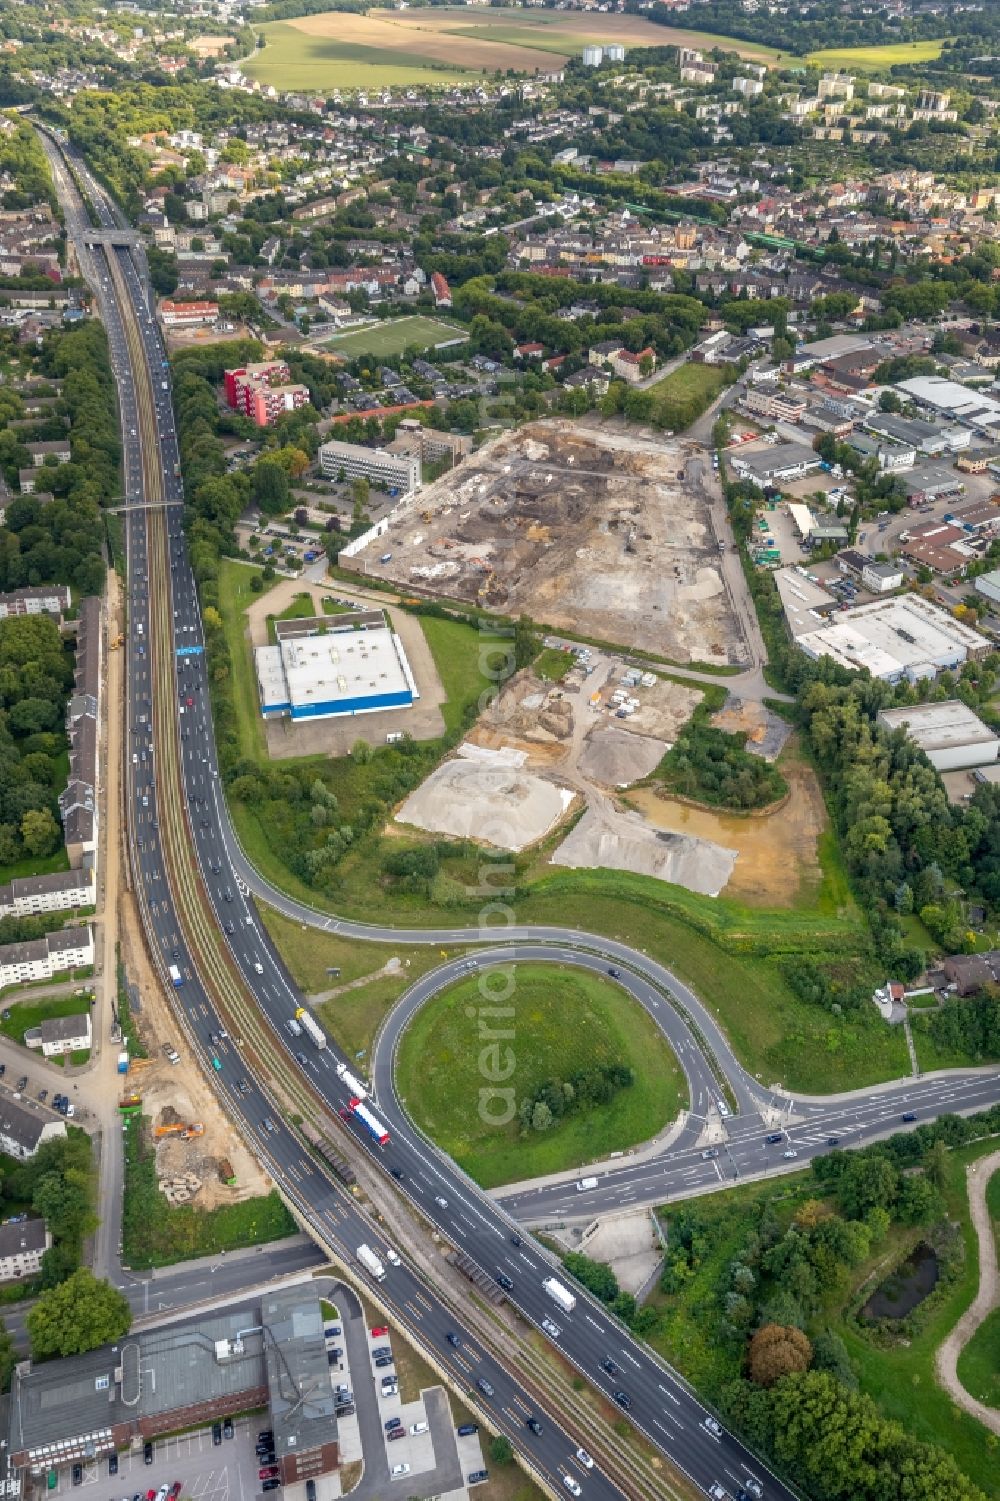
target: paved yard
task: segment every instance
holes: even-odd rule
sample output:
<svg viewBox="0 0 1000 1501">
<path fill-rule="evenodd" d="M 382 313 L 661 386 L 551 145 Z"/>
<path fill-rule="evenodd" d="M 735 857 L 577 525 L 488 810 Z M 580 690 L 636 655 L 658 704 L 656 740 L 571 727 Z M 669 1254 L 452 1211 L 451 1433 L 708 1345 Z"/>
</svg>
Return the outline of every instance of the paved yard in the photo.
<svg viewBox="0 0 1000 1501">
<path fill-rule="evenodd" d="M 258 1432 L 268 1424 L 265 1413 L 235 1421 L 235 1438 L 214 1446 L 210 1427 L 155 1442 L 153 1464 L 145 1466 L 141 1446 L 131 1453 L 120 1453 L 118 1476 L 109 1476 L 107 1458 L 84 1465 L 82 1485 L 73 1488 L 69 1465 L 58 1471 L 58 1486 L 49 1495 L 79 1496 L 80 1501 L 123 1501 L 181 1480 L 183 1496 L 196 1501 L 250 1501 L 260 1494 L 255 1446 Z"/>
</svg>

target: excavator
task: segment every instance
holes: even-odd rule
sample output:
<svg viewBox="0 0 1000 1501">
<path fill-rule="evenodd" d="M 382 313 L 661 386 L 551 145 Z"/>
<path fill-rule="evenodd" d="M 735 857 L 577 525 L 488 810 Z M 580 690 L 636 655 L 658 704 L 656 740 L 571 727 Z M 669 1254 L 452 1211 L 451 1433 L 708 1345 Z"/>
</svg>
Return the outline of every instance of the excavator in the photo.
<svg viewBox="0 0 1000 1501">
<path fill-rule="evenodd" d="M 180 1122 L 157 1125 L 154 1129 L 154 1137 L 159 1138 L 171 1135 L 178 1135 L 182 1141 L 203 1136 L 205 1128 L 203 1123 L 197 1123 L 185 1124 Z"/>
</svg>

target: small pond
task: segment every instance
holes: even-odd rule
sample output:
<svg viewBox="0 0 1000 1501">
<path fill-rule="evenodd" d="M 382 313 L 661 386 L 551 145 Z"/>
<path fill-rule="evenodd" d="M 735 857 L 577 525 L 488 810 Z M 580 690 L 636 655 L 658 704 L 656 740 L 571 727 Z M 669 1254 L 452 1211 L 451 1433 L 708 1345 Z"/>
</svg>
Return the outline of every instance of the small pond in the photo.
<svg viewBox="0 0 1000 1501">
<path fill-rule="evenodd" d="M 878 1287 L 861 1311 L 862 1317 L 871 1320 L 885 1319 L 898 1320 L 906 1317 L 932 1292 L 939 1278 L 938 1258 L 934 1250 L 925 1243 L 921 1243 L 914 1250 L 910 1257 L 884 1282 Z"/>
</svg>

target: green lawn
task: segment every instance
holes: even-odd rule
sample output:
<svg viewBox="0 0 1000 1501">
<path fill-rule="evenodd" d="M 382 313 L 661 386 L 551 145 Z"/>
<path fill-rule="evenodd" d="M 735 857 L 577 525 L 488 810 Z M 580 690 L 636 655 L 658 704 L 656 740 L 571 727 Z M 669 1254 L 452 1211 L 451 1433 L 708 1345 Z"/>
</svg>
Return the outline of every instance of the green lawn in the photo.
<svg viewBox="0 0 1000 1501">
<path fill-rule="evenodd" d="M 438 344 L 458 338 L 468 339 L 467 329 L 430 317 L 412 315 L 373 323 L 364 328 L 349 330 L 322 340 L 322 347 L 350 359 L 371 355 L 377 358 L 401 356 L 407 348 L 432 349 Z"/>
<path fill-rule="evenodd" d="M 40 1025 L 43 1020 L 84 1014 L 90 1009 L 88 996 L 58 995 L 37 998 L 20 1003 L 12 996 L 6 998 L 4 1009 L 10 1009 L 10 1019 L 0 1019 L 0 1033 L 18 1043 L 22 1043 L 25 1032 Z"/>
<path fill-rule="evenodd" d="M 707 408 L 728 382 L 727 367 L 693 362 L 689 360 L 649 388 L 649 393 L 655 400 L 659 409 L 667 415 L 676 410 L 687 416 L 686 407 L 696 408 L 695 415 Z M 668 416 L 668 426 L 674 420 Z M 688 417 L 689 422 L 695 419 Z"/>
<path fill-rule="evenodd" d="M 479 73 L 463 69 L 423 64 L 402 48 L 406 38 L 401 34 L 401 50 L 341 41 L 329 37 L 311 36 L 285 22 L 278 21 L 256 28 L 268 45 L 240 64 L 248 75 L 280 90 L 311 91 L 373 89 L 385 87 L 440 87 L 474 79 Z"/>
<path fill-rule="evenodd" d="M 397 1067 L 400 1096 L 418 1124 L 482 1186 L 490 1187 L 581 1165 L 650 1138 L 676 1116 L 687 1096 L 679 1064 L 652 1020 L 617 987 L 593 975 L 544 965 L 517 965 L 509 997 L 505 977 L 495 971 L 498 989 L 483 986 L 480 975 L 462 981 L 428 1002 L 410 1024 L 400 1044 Z M 516 1118 L 502 1126 L 488 1119 L 505 1109 L 505 1100 L 493 1095 L 496 1087 L 514 1091 L 515 1102 L 551 1077 L 564 1079 L 578 1069 L 623 1062 L 633 1068 L 635 1083 L 617 1093 L 609 1105 L 568 1115 L 545 1131 L 523 1134 Z M 513 1008 L 513 1018 L 497 1021 L 492 1014 L 497 1006 Z M 514 1036 L 491 1044 L 488 1033 L 496 1027 Z"/>
<path fill-rule="evenodd" d="M 453 732 L 466 723 L 471 707 L 479 702 L 483 694 L 495 685 L 496 679 L 490 675 L 495 663 L 492 653 L 495 638 L 488 633 L 482 636 L 472 627 L 462 622 L 431 615 L 418 617 L 432 654 L 447 700 L 441 708 L 447 731 Z"/>
<path fill-rule="evenodd" d="M 978 1400 L 991 1407 L 1000 1407 L 1000 1308 L 996 1308 L 987 1317 L 962 1351 L 958 1363 L 958 1376 L 968 1392 Z M 994 1241 L 1000 1247 L 1000 1170 L 990 1177 L 986 1198 L 993 1226 Z"/>
<path fill-rule="evenodd" d="M 965 1347 L 959 1358 L 957 1369 L 958 1376 L 965 1389 L 977 1400 L 992 1408 L 1000 1408 L 1000 1308 L 995 1308 L 987 1317 Z"/>
<path fill-rule="evenodd" d="M 222 558 L 220 562 L 218 584 L 219 602 L 231 663 L 234 702 L 237 715 L 241 755 L 255 759 L 266 759 L 266 746 L 260 710 L 260 701 L 254 672 L 252 652 L 247 635 L 246 609 L 260 596 L 251 590 L 251 579 L 262 576 L 263 569 Z M 261 592 L 266 593 L 276 580 L 269 583 L 265 581 Z"/>
<path fill-rule="evenodd" d="M 134 1270 L 142 1270 L 281 1239 L 295 1233 L 298 1228 L 276 1192 L 205 1212 L 191 1205 L 169 1207 L 163 1194 L 157 1188 L 154 1147 L 147 1137 L 149 1118 L 135 1115 L 127 1117 L 124 1124 L 125 1180 L 122 1220 L 122 1263 Z"/>
<path fill-rule="evenodd" d="M 824 49 L 807 54 L 806 62 L 824 69 L 873 72 L 885 70 L 894 66 L 919 64 L 939 58 L 943 49 L 943 39 L 893 43 L 881 46 Z"/>
<path fill-rule="evenodd" d="M 0 884 L 6 884 L 14 879 L 49 874 L 69 870 L 69 861 L 65 846 L 61 847 L 51 855 L 43 858 L 29 857 L 5 866 L 0 866 Z"/>
<path fill-rule="evenodd" d="M 559 650 L 554 648 L 545 648 L 540 653 L 533 664 L 536 674 L 547 681 L 560 682 L 575 663 L 572 652 Z"/>
</svg>

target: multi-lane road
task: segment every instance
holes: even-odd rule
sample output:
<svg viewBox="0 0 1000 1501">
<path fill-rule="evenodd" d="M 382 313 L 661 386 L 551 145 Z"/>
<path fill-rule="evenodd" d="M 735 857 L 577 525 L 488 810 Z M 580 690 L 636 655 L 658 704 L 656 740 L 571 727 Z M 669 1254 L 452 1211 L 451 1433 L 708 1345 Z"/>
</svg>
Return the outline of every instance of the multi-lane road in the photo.
<svg viewBox="0 0 1000 1501">
<path fill-rule="evenodd" d="M 246 859 L 229 822 L 216 762 L 198 596 L 181 527 L 181 479 L 166 357 L 138 255 L 129 246 L 108 244 L 83 253 L 107 329 L 122 410 L 129 596 L 127 765 L 133 881 L 163 978 L 177 968 L 177 1013 L 236 1124 L 322 1242 L 350 1259 L 360 1242 L 380 1239 L 351 1197 L 332 1184 L 284 1121 L 269 1091 L 269 1077 L 334 1117 L 350 1098 L 336 1071 L 337 1053 L 290 1034 L 286 1023 L 303 1001 L 257 914 L 251 892 L 298 920 L 360 940 L 495 945 L 497 933 L 459 928 L 412 932 L 354 924 L 318 913 L 266 885 Z M 601 937 L 557 929 L 505 929 L 503 950 L 455 959 L 410 989 L 380 1038 L 373 1079 L 377 1106 L 392 1139 L 382 1149 L 347 1127 L 383 1173 L 386 1191 L 404 1194 L 450 1243 L 505 1285 L 508 1302 L 549 1339 L 610 1402 L 626 1406 L 630 1421 L 703 1491 L 720 1482 L 732 1495 L 751 1475 L 761 1478 L 767 1498 L 792 1495 L 735 1437 L 714 1428 L 705 1407 L 683 1381 L 582 1291 L 571 1313 L 558 1311 L 541 1287 L 554 1264 L 540 1247 L 519 1237 L 512 1214 L 531 1221 L 581 1212 L 577 1190 L 560 1184 L 494 1203 L 414 1130 L 394 1093 L 391 1058 L 408 1016 L 429 994 L 471 966 L 530 957 L 617 971 L 615 978 L 660 1022 L 686 1070 L 691 1116 L 666 1157 L 614 1167 L 586 1197 L 586 1210 L 663 1200 L 771 1167 L 777 1171 L 827 1147 L 830 1136 L 848 1145 L 889 1131 L 905 1112 L 925 1119 L 944 1110 L 971 1110 L 1000 1098 L 997 1072 L 910 1081 L 838 1100 L 791 1100 L 746 1075 L 708 1008 L 667 970 L 636 951 Z M 577 1437 L 546 1416 L 537 1434 L 525 1426 L 532 1412 L 520 1385 L 404 1261 L 378 1293 L 466 1390 L 482 1379 L 494 1389 L 477 1397 L 539 1473 L 557 1487 L 569 1473 L 594 1497 L 617 1494 L 612 1480 L 573 1461 Z M 106 230 L 114 230 L 115 214 L 81 160 L 72 161 Z M 720 1155 L 707 1158 L 698 1140 L 706 1118 L 725 1121 Z M 79 245 L 87 238 L 87 220 L 79 204 L 67 210 L 67 227 Z M 73 188 L 53 147 L 65 208 Z M 765 1143 L 779 1121 L 790 1129 L 780 1143 Z"/>
</svg>

